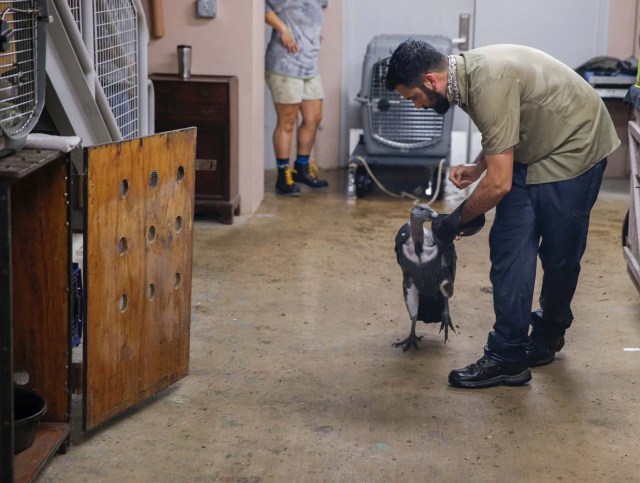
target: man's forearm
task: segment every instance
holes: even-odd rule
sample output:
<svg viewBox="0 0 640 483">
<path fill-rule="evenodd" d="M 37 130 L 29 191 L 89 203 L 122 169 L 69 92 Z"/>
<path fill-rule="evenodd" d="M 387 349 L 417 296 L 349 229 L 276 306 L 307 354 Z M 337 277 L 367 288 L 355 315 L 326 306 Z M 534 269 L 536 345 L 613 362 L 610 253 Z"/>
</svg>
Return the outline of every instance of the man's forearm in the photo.
<svg viewBox="0 0 640 483">
<path fill-rule="evenodd" d="M 478 166 L 481 172 L 485 171 L 487 167 L 486 161 L 484 157 L 484 151 L 480 151 L 480 152 L 472 164 L 474 164 Z"/>
<path fill-rule="evenodd" d="M 274 11 L 272 11 L 265 14 L 265 22 L 270 26 L 281 34 L 288 29 L 286 25 L 277 15 Z"/>
</svg>

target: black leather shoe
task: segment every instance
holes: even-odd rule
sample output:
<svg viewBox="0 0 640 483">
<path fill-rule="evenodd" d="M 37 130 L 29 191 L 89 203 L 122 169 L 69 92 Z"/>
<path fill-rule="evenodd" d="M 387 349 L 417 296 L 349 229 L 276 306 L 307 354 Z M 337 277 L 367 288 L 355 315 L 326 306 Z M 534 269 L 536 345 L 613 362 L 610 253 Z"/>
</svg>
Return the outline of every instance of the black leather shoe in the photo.
<svg viewBox="0 0 640 483">
<path fill-rule="evenodd" d="M 305 184 L 313 188 L 322 188 L 327 187 L 329 183 L 325 180 L 317 179 L 317 168 L 314 163 L 310 161 L 309 163 L 301 163 L 295 162 L 293 171 L 294 175 L 294 182 Z"/>
<path fill-rule="evenodd" d="M 453 370 L 449 375 L 449 383 L 453 386 L 463 388 L 484 388 L 502 385 L 514 386 L 524 384 L 531 380 L 531 372 L 527 366 L 504 366 L 494 362 L 483 356 L 477 362 L 463 368 Z"/>
<path fill-rule="evenodd" d="M 555 354 L 563 348 L 565 341 L 563 336 L 545 340 L 535 337 L 530 337 L 526 350 L 527 350 L 527 359 L 529 367 L 537 367 L 549 364 L 555 359 Z"/>
</svg>

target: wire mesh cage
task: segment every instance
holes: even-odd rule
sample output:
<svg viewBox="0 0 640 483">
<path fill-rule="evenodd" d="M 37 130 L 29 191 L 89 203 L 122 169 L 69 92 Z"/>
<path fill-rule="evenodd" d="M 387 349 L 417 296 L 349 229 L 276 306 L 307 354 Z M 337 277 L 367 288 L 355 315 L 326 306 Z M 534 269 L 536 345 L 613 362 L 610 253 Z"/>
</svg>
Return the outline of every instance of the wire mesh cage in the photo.
<svg viewBox="0 0 640 483">
<path fill-rule="evenodd" d="M 373 38 L 368 45 L 364 63 L 361 90 L 358 98 L 362 105 L 362 112 L 365 144 L 368 154 L 399 156 L 421 156 L 444 157 L 449 156 L 451 133 L 453 119 L 453 109 L 441 116 L 432 110 L 416 109 L 411 101 L 403 99 L 397 91 L 389 92 L 385 86 L 388 59 L 391 53 L 406 36 L 396 35 L 380 35 Z M 451 54 L 453 46 L 451 39 L 441 36 L 414 36 L 414 38 L 427 41 L 445 55 Z"/>
<path fill-rule="evenodd" d="M 139 119 L 140 115 L 139 94 L 138 49 L 138 20 L 136 7 L 131 0 L 94 0 L 94 61 L 97 74 L 123 139 L 129 139 L 139 136 Z"/>
<path fill-rule="evenodd" d="M 78 29 L 81 34 L 82 32 L 82 7 L 81 0 L 67 0 L 68 2 L 69 8 L 74 19 Z"/>
<path fill-rule="evenodd" d="M 32 130 L 41 113 L 44 100 L 45 70 L 46 27 L 48 20 L 46 0 L 22 0 L 14 1 L 0 0 L 0 129 L 2 133 L 2 145 L 0 149 L 0 156 L 8 155 L 23 147 L 28 133 Z"/>
</svg>

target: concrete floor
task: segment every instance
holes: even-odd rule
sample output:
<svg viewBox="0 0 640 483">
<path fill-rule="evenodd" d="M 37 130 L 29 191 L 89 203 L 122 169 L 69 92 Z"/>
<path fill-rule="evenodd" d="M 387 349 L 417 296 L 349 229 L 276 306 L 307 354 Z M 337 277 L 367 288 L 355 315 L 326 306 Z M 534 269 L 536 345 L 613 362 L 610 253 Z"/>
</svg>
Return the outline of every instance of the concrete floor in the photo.
<svg viewBox="0 0 640 483">
<path fill-rule="evenodd" d="M 552 365 L 533 370 L 533 380 L 526 387 L 462 390 L 449 387 L 447 373 L 479 358 L 493 321 L 486 228 L 478 236 L 458 242 L 458 275 L 451 310 L 457 330 L 446 345 L 434 325 L 419 325 L 419 333 L 425 335 L 421 350 L 404 353 L 390 344 L 408 335 L 409 321 L 402 299 L 401 278 L 392 248 L 395 232 L 407 218 L 411 203 L 378 196 L 347 203 L 338 173 L 330 173 L 333 183 L 330 192 L 304 192 L 300 199 L 275 197 L 269 182 L 264 202 L 256 215 L 238 218 L 232 227 L 201 218 L 195 225 L 191 362 L 190 376 L 103 428 L 84 436 L 75 424 L 70 452 L 52 459 L 41 481 L 126 482 L 325 482 L 524 481 L 635 482 L 640 480 L 640 352 L 623 350 L 640 347 L 640 296 L 628 277 L 620 248 L 620 231 L 627 204 L 627 184 L 607 183 L 594 210 L 588 247 L 573 307 L 576 319 L 563 350 Z M 449 211 L 454 203 L 439 203 L 434 208 Z"/>
</svg>

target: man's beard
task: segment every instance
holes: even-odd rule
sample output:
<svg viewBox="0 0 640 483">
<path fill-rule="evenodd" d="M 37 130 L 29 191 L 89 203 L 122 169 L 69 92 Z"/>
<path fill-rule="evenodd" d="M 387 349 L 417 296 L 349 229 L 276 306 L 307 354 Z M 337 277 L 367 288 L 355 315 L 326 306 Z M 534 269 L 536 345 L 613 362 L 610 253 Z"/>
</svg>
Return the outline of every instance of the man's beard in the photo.
<svg viewBox="0 0 640 483">
<path fill-rule="evenodd" d="M 442 115 L 446 113 L 449 109 L 451 105 L 446 96 L 436 92 L 433 93 L 435 99 L 435 103 L 433 108 L 437 113 Z"/>
<path fill-rule="evenodd" d="M 433 110 L 439 114 L 443 114 L 448 111 L 451 106 L 451 104 L 447 98 L 447 96 L 444 96 L 438 92 L 434 92 L 434 97 L 436 98 L 436 102 L 433 107 Z"/>
<path fill-rule="evenodd" d="M 428 91 L 425 86 L 420 86 L 421 90 L 425 93 L 426 96 L 434 99 L 435 101 L 434 105 L 430 108 L 434 109 L 438 114 L 445 114 L 449 109 L 451 105 L 446 96 L 434 91 Z M 422 107 L 425 109 L 429 109 L 429 107 Z"/>
</svg>

